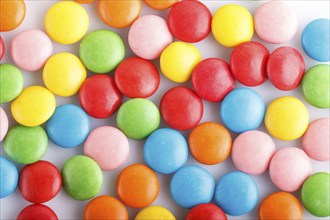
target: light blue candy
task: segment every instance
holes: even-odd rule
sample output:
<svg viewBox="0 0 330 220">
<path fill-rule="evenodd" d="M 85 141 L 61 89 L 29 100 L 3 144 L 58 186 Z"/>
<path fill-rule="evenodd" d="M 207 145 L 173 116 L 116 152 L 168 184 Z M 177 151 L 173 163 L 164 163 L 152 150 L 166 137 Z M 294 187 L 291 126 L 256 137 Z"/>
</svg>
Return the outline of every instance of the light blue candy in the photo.
<svg viewBox="0 0 330 220">
<path fill-rule="evenodd" d="M 18 181 L 18 173 L 17 169 L 13 163 L 1 156 L 0 157 L 0 198 L 3 198 L 8 196 L 15 191 Z"/>
<path fill-rule="evenodd" d="M 223 176 L 219 181 L 216 188 L 215 193 L 215 201 L 218 206 L 223 209 L 226 214 L 233 216 L 240 216 L 249 213 L 256 205 L 258 201 L 258 191 L 257 186 L 254 180 L 248 175 L 244 173 L 240 172 L 232 172 Z"/>
<path fill-rule="evenodd" d="M 264 116 L 265 112 L 265 105 L 262 99 L 258 93 L 251 89 L 247 88 L 238 88 L 229 93 L 222 102 L 220 110 L 220 115 L 223 122 L 230 130 L 237 133 L 241 133 L 250 130 L 254 130 L 258 128 L 263 121 Z"/>
<path fill-rule="evenodd" d="M 170 185 L 170 192 L 175 202 L 179 205 L 185 208 L 191 208 L 200 204 L 206 203 L 210 202 L 214 194 L 215 184 L 213 177 L 208 171 L 200 167 L 196 166 L 184 166 L 176 172 L 172 178 Z"/>
<path fill-rule="evenodd" d="M 90 123 L 88 115 L 79 107 L 75 105 L 70 104 L 66 104 L 57 107 L 53 115 L 47 123 L 46 128 L 49 138 L 57 145 L 66 148 L 71 148 L 76 147 L 83 143 L 88 135 L 90 131 Z"/>
<path fill-rule="evenodd" d="M 172 129 L 164 128 L 154 131 L 148 138 L 144 145 L 144 159 L 147 165 L 157 172 L 164 174 L 170 174 L 176 171 L 180 168 L 186 163 L 188 156 L 188 148 L 187 143 L 185 139 L 181 133 Z"/>
<path fill-rule="evenodd" d="M 307 25 L 304 30 L 302 34 L 301 40 L 302 42 L 302 46 L 307 55 L 311 57 L 313 59 L 322 62 L 326 62 L 330 61 L 330 52 L 329 54 L 330 48 L 329 44 L 330 38 L 330 20 L 325 18 L 323 19 L 318 19 L 314 20 Z"/>
</svg>

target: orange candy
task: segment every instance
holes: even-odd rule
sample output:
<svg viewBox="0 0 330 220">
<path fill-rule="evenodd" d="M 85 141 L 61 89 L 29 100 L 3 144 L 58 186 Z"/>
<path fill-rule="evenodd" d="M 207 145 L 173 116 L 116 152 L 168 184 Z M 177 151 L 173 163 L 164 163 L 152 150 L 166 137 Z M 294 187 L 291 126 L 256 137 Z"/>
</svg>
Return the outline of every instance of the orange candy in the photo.
<svg viewBox="0 0 330 220">
<path fill-rule="evenodd" d="M 96 0 L 74 0 L 78 3 L 85 4 L 94 2 Z"/>
<path fill-rule="evenodd" d="M 198 162 L 209 165 L 217 164 L 227 159 L 230 153 L 232 144 L 232 140 L 230 134 L 226 128 L 219 124 L 212 122 L 206 122 L 195 127 L 192 131 L 189 136 L 188 143 L 190 152 L 192 155 Z"/>
<path fill-rule="evenodd" d="M 159 10 L 163 10 L 171 7 L 180 0 L 144 0 L 144 1 L 149 7 Z"/>
<path fill-rule="evenodd" d="M 0 0 L 0 30 L 1 32 L 10 31 L 17 28 L 23 21 L 25 17 L 26 9 L 25 5 L 24 0 Z"/>
<path fill-rule="evenodd" d="M 152 170 L 146 166 L 141 164 L 136 164 L 129 166 L 122 170 L 118 177 L 117 182 L 116 190 L 119 197 L 122 202 L 128 206 L 135 208 L 142 208 L 147 206 L 154 202 L 158 195 L 159 191 L 159 185 L 158 178 Z"/>
</svg>

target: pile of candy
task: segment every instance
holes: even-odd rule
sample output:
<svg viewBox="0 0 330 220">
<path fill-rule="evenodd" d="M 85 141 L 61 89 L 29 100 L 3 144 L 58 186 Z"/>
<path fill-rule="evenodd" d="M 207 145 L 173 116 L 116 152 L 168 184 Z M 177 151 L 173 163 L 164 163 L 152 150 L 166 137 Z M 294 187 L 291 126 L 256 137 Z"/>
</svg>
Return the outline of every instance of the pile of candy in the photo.
<svg viewBox="0 0 330 220">
<path fill-rule="evenodd" d="M 69 196 L 76 200 L 91 200 L 84 209 L 84 219 L 129 219 L 126 207 L 143 208 L 134 219 L 176 219 L 168 209 L 158 206 L 150 206 L 158 196 L 160 189 L 159 181 L 155 172 L 166 175 L 173 174 L 169 187 L 172 198 L 179 206 L 190 209 L 185 219 L 227 219 L 226 215 L 241 216 L 255 209 L 259 198 L 258 187 L 251 175 L 259 175 L 269 171 L 270 179 L 281 192 L 275 192 L 266 197 L 260 204 L 258 212 L 259 219 L 302 219 L 302 206 L 313 215 L 320 217 L 330 217 L 330 174 L 324 172 L 312 174 L 312 160 L 330 162 L 329 134 L 330 130 L 329 118 L 322 118 L 309 122 L 309 113 L 303 102 L 293 96 L 286 96 L 273 100 L 267 107 L 259 94 L 251 88 L 262 84 L 268 79 L 278 90 L 289 91 L 301 87 L 302 93 L 307 102 L 318 108 L 330 109 L 330 69 L 328 64 L 319 64 L 306 70 L 305 61 L 298 50 L 287 46 L 279 47 L 271 53 L 261 42 L 250 41 L 255 31 L 259 38 L 267 43 L 280 44 L 291 40 L 297 32 L 298 21 L 294 12 L 285 1 L 269 1 L 259 5 L 253 17 L 243 6 L 235 4 L 223 5 L 212 15 L 210 11 L 202 2 L 190 0 L 114 0 L 100 0 L 95 2 L 100 19 L 112 28 L 129 28 L 127 46 L 118 34 L 109 30 L 95 30 L 87 34 L 89 26 L 89 15 L 79 3 L 90 3 L 95 0 L 58 1 L 48 10 L 44 20 L 45 32 L 37 29 L 27 30 L 15 36 L 10 44 L 10 55 L 16 66 L 9 64 L 0 64 L 0 104 L 10 103 L 12 116 L 18 124 L 8 129 L 7 113 L 0 107 L 0 140 L 7 158 L 0 156 L 1 172 L 0 199 L 11 195 L 17 186 L 22 197 L 33 204 L 25 208 L 18 214 L 17 219 L 57 219 L 57 215 L 48 207 L 42 204 L 54 198 L 62 187 Z M 330 62 L 329 33 L 329 18 L 313 20 L 304 29 L 301 39 L 302 48 L 310 58 L 320 62 Z M 138 140 L 146 139 L 143 150 L 145 164 L 133 164 L 123 169 L 117 178 L 116 189 L 118 199 L 109 195 L 97 196 L 103 184 L 103 172 L 119 168 L 126 161 L 130 150 L 128 138 Z M 23 0 L 0 0 L 0 32 L 6 32 L 17 28 L 24 20 L 26 8 Z M 48 139 L 60 147 L 71 148 L 83 145 L 85 155 L 77 155 L 67 160 L 60 171 L 50 162 L 41 160 L 48 147 Z M 193 44 L 206 38 L 211 33 L 222 46 L 234 48 L 230 58 L 230 64 L 220 58 L 210 58 L 203 60 L 200 51 Z M 207 165 L 219 164 L 230 157 L 238 171 L 227 173 L 216 183 L 213 176 L 203 167 L 185 165 L 190 154 L 199 163 Z M 179 84 L 191 81 L 193 87 L 178 86 L 170 89 L 161 98 L 159 108 L 147 98 L 152 96 L 158 89 L 161 77 L 157 68 L 151 60 L 159 59 L 161 73 L 169 80 Z M 224 125 L 214 122 L 200 123 L 204 110 L 202 99 L 211 102 L 221 102 L 220 117 Z M 19 68 L 32 72 L 42 69 L 42 76 L 45 86 L 32 86 L 23 88 L 24 78 Z M 53 54 L 53 41 L 62 44 L 73 44 L 79 42 L 79 56 L 65 52 Z M 105 126 L 91 130 L 90 118 L 105 119 L 116 114 L 117 127 Z M 156 15 L 140 16 L 143 3 L 157 10 L 169 9 L 167 21 Z M 277 150 L 272 137 L 285 141 L 301 139 L 302 148 L 290 147 Z M 69 97 L 78 94 L 80 105 L 67 104 L 57 106 L 55 96 Z M 0 36 L 0 59 L 8 48 Z M 136 57 L 124 58 L 128 47 L 133 51 Z M 270 135 L 257 130 L 264 123 Z M 301 189 L 301 203 L 292 193 Z M 12 162 L 25 165 L 19 172 Z M 161 118 L 169 128 L 159 128 Z M 187 141 L 180 131 L 190 131 Z M 229 131 L 239 134 L 234 142 Z M 235 88 L 236 81 L 247 87 Z M 123 95 L 131 99 L 122 104 Z M 87 70 L 95 74 L 87 78 Z M 210 203 L 214 197 L 215 204 Z"/>
</svg>

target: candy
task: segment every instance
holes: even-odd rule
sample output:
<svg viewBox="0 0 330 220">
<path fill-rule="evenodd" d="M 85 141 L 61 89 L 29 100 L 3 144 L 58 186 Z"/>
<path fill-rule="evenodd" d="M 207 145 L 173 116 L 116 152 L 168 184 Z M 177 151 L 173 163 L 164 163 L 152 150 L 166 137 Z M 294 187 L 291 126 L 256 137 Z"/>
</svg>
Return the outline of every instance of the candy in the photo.
<svg viewBox="0 0 330 220">
<path fill-rule="evenodd" d="M 186 162 L 188 158 L 188 148 L 187 143 L 183 135 L 177 131 L 172 129 L 164 128 L 163 129 L 159 129 L 152 133 L 145 142 L 143 152 L 145 161 L 148 166 L 157 172 L 164 174 L 169 174 L 173 173 L 183 166 Z"/>
<path fill-rule="evenodd" d="M 128 101 L 121 106 L 118 112 L 116 120 L 118 128 L 128 137 L 134 139 L 144 139 L 157 129 L 160 123 L 160 116 L 158 108 L 149 100 L 137 98 L 138 99 L 133 99 Z"/>
<path fill-rule="evenodd" d="M 7 133 L 8 129 L 9 121 L 8 123 L 8 118 L 4 110 L 0 107 L 0 143 L 3 140 Z"/>
<path fill-rule="evenodd" d="M 0 12 L 1 10 L 0 17 L 0 32 L 4 32 L 13 30 L 17 28 L 23 21 L 25 17 L 26 11 L 26 7 L 24 1 L 25 0 L 15 0 L 13 1 L 0 1 Z"/>
<path fill-rule="evenodd" d="M 4 198 L 8 196 L 14 192 L 17 186 L 18 180 L 18 172 L 16 167 L 15 166 L 15 165 L 5 158 L 1 156 L 0 157 L 0 199 Z"/>
<path fill-rule="evenodd" d="M 29 165 L 27 165 L 21 170 L 19 180 L 19 189 L 23 198 L 32 203 L 43 203 L 48 201 L 52 199 L 57 195 L 60 190 L 62 184 L 62 180 L 61 175 L 56 166 L 49 162 L 45 161 L 39 161 Z"/>
<path fill-rule="evenodd" d="M 0 35 L 0 60 L 1 60 L 3 56 L 5 51 L 5 46 L 2 38 Z"/>
<path fill-rule="evenodd" d="M 284 148 L 276 152 L 271 160 L 269 169 L 270 177 L 273 183 L 281 190 L 289 192 L 293 192 L 299 189 L 307 177 L 312 174 L 312 165 L 311 161 L 304 151 L 293 147 Z"/>
<path fill-rule="evenodd" d="M 189 81 L 193 70 L 196 66 L 202 59 L 199 51 L 194 45 L 181 42 L 174 42 L 167 47 L 162 53 L 160 59 L 160 66 L 161 70 L 165 77 L 174 82 L 179 83 L 183 83 Z"/>
<path fill-rule="evenodd" d="M 48 10 L 45 19 L 45 23 L 44 21 L 46 31 L 51 38 L 55 41 L 62 44 L 72 44 L 77 42 L 87 33 L 89 24 L 89 18 L 87 13 L 85 9 L 77 3 L 70 1 L 62 1 L 55 4 Z"/>
<path fill-rule="evenodd" d="M 305 72 L 305 63 L 303 58 L 299 51 L 291 47 L 285 47 L 281 47 L 275 50 L 270 56 L 267 65 L 267 74 L 269 79 L 273 85 L 277 88 L 281 90 L 288 91 L 297 88 L 300 84 Z"/>
<path fill-rule="evenodd" d="M 224 61 L 220 59 L 216 58 L 210 58 L 204 60 L 197 65 L 193 71 L 192 76 L 192 84 L 194 89 L 198 96 L 206 100 L 211 102 L 215 102 L 222 101 L 227 94 L 234 89 L 235 84 L 235 80 L 232 75 L 228 64 Z"/>
<path fill-rule="evenodd" d="M 231 150 L 232 142 L 231 136 L 227 129 L 221 125 L 213 122 L 206 122 L 201 124 L 194 128 L 190 134 L 188 139 L 189 147 L 190 152 L 195 159 L 199 162 L 204 164 L 211 165 L 217 164 L 222 162 L 226 160 L 229 155 Z"/>
<path fill-rule="evenodd" d="M 126 137 L 121 131 L 116 128 L 108 126 L 104 126 L 95 129 L 90 133 L 86 140 L 84 144 L 84 154 L 90 157 L 98 163 L 102 170 L 113 170 L 117 168 L 123 164 L 127 158 L 129 153 L 129 143 Z"/>
<path fill-rule="evenodd" d="M 10 64 L 0 64 L 0 103 L 6 103 L 11 101 L 17 97 L 21 92 L 23 88 L 23 77 L 21 71 L 16 67 Z"/>
<path fill-rule="evenodd" d="M 191 209 L 188 213 L 186 217 L 186 220 L 216 220 L 227 220 L 227 217 L 225 213 L 217 206 L 213 204 L 201 204 Z"/>
<path fill-rule="evenodd" d="M 226 47 L 234 47 L 244 42 L 248 42 L 252 38 L 254 31 L 253 19 L 251 15 L 248 10 L 241 6 L 234 4 L 231 4 L 220 7 L 215 13 L 212 20 L 212 31 L 213 35 L 218 42 L 222 45 Z"/>
<path fill-rule="evenodd" d="M 4 140 L 3 149 L 6 154 L 10 159 L 16 163 L 21 164 L 30 164 L 40 160 L 45 153 L 48 147 L 48 140 L 47 135 L 43 128 L 39 126 L 33 127 L 27 127 L 20 125 L 16 125 L 11 127 L 6 136 Z"/>
<path fill-rule="evenodd" d="M 145 208 L 142 210 L 136 215 L 135 220 L 144 220 L 148 219 L 149 220 L 160 220 L 158 219 L 167 220 L 175 220 L 175 218 L 171 212 L 165 208 L 160 206 L 153 206 Z"/>
<path fill-rule="evenodd" d="M 249 213 L 256 205 L 258 201 L 258 189 L 256 184 L 252 177 L 244 173 L 240 172 L 231 172 L 221 177 L 217 185 L 215 192 L 215 201 L 218 206 L 227 214 L 233 216 L 240 216 Z"/>
<path fill-rule="evenodd" d="M 118 196 L 123 203 L 128 206 L 134 208 L 142 208 L 148 206 L 154 202 L 158 195 L 159 191 L 159 184 L 158 179 L 154 172 L 146 166 L 142 164 L 134 164 L 129 166 L 122 170 L 117 179 L 116 190 Z"/>
<path fill-rule="evenodd" d="M 206 203 L 210 202 L 212 198 L 214 193 L 215 183 L 212 175 L 206 170 L 200 167 L 196 166 L 184 166 L 175 173 L 172 178 L 170 184 L 170 192 L 175 202 L 179 205 L 185 208 L 191 208 L 200 204 Z"/>
<path fill-rule="evenodd" d="M 160 107 L 161 115 L 163 119 L 168 126 L 177 130 L 188 130 L 194 128 L 200 121 L 202 117 L 203 113 L 203 104 L 201 99 L 196 95 L 194 91 L 185 87 L 181 86 L 177 87 L 171 89 L 165 93 L 161 99 L 160 103 Z"/>
<path fill-rule="evenodd" d="M 309 115 L 308 111 L 303 103 L 298 99 L 294 97 L 287 96 L 276 99 L 270 103 L 267 109 L 265 117 L 265 124 L 266 128 L 271 135 L 281 140 L 285 140 L 287 141 L 296 139 L 302 136 L 305 132 L 308 126 L 309 120 Z"/>
<path fill-rule="evenodd" d="M 90 33 L 86 36 L 84 38 L 80 44 L 79 53 L 81 60 L 87 69 L 95 73 L 107 73 L 111 71 L 124 59 L 125 53 L 125 46 L 121 38 L 117 33 L 107 30 L 97 30 Z M 101 2 L 111 2 L 109 1 L 98 1 Z"/>
<path fill-rule="evenodd" d="M 238 88 L 229 93 L 225 98 L 222 103 L 220 109 L 220 115 L 223 122 L 228 128 L 234 132 L 239 133 L 250 130 L 254 130 L 258 128 L 263 121 L 265 109 L 265 105 L 262 99 L 258 93 L 251 89 L 245 88 Z"/>
<path fill-rule="evenodd" d="M 144 0 L 144 3 L 148 5 L 150 7 L 158 10 L 162 10 L 172 7 L 175 3 L 179 1 L 180 0 Z"/>
<path fill-rule="evenodd" d="M 146 98 L 154 94 L 158 88 L 160 83 L 160 76 L 157 69 L 154 64 L 149 61 L 145 60 L 141 58 L 132 58 L 125 59 L 117 68 L 114 77 L 116 85 L 120 92 L 126 96 L 132 98 Z"/>
<path fill-rule="evenodd" d="M 258 42 L 246 42 L 248 43 L 243 43 L 237 46 L 233 51 L 231 55 L 230 61 L 230 65 L 233 76 L 242 84 L 248 86 L 258 86 L 264 83 L 267 78 L 266 67 L 269 56 L 270 55 L 268 49 L 262 44 Z"/>
<path fill-rule="evenodd" d="M 65 191 L 68 195 L 74 199 L 79 200 L 86 200 L 90 199 L 99 193 L 102 186 L 103 180 L 103 174 L 100 168 L 96 162 L 88 157 L 84 156 L 74 156 L 67 160 L 63 166 L 61 173 L 63 181 L 63 187 Z"/>
<path fill-rule="evenodd" d="M 46 220 L 44 219 L 51 220 L 58 220 L 58 218 L 55 212 L 47 206 L 40 204 L 33 204 L 26 207 L 22 210 L 21 210 L 16 219 L 17 220 L 26 220 L 30 219 L 37 220 Z"/>
</svg>

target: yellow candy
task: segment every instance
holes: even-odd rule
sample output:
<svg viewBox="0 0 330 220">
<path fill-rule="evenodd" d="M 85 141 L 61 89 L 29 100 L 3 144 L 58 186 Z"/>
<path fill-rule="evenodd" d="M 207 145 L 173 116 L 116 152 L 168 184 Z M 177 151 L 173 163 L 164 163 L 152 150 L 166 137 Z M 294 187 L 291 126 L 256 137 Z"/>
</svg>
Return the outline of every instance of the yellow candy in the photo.
<svg viewBox="0 0 330 220">
<path fill-rule="evenodd" d="M 20 95 L 12 102 L 11 107 L 11 111 L 14 118 L 17 122 L 25 126 L 37 126 L 47 121 L 51 117 L 55 110 L 56 105 L 56 101 L 54 95 L 50 91 L 43 87 L 39 86 L 32 86 L 24 89 Z"/>
<path fill-rule="evenodd" d="M 175 218 L 171 212 L 165 208 L 158 206 L 153 206 L 145 208 L 139 212 L 135 218 L 135 220 L 175 220 Z"/>
<path fill-rule="evenodd" d="M 174 42 L 167 47 L 162 53 L 160 59 L 160 64 L 161 70 L 165 77 L 174 82 L 181 83 L 189 81 L 191 77 L 192 72 L 195 67 L 202 59 L 199 51 L 196 47 L 191 44 L 180 42 Z"/>
<path fill-rule="evenodd" d="M 270 134 L 277 138 L 281 140 L 285 140 L 287 141 L 294 140 L 302 136 L 305 132 L 308 126 L 309 120 L 309 115 L 308 111 L 305 106 L 301 101 L 294 97 L 284 97 L 274 100 L 268 107 L 265 117 L 265 123 L 266 127 Z"/>
<path fill-rule="evenodd" d="M 49 59 L 45 65 L 43 72 L 43 79 L 46 86 L 50 91 L 57 95 L 62 96 L 71 96 L 77 93 L 81 85 L 86 78 L 86 70 L 84 66 L 78 57 L 72 54 L 68 53 L 59 53 L 54 55 Z"/>
<path fill-rule="evenodd" d="M 45 18 L 45 27 L 48 34 L 53 40 L 59 43 L 64 44 L 71 44 L 75 43 L 81 39 L 86 33 L 88 29 L 89 23 L 89 18 L 87 13 L 83 7 L 79 4 L 71 1 L 63 1 L 53 5 L 48 11 Z"/>
<path fill-rule="evenodd" d="M 250 13 L 244 7 L 233 4 L 229 4 L 231 5 L 226 5 L 217 10 L 213 17 L 212 22 L 212 32 L 217 41 L 224 46 L 229 47 L 234 47 L 244 42 L 250 41 L 253 35 L 254 31 L 253 19 Z"/>
</svg>

